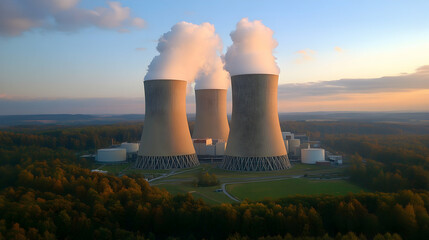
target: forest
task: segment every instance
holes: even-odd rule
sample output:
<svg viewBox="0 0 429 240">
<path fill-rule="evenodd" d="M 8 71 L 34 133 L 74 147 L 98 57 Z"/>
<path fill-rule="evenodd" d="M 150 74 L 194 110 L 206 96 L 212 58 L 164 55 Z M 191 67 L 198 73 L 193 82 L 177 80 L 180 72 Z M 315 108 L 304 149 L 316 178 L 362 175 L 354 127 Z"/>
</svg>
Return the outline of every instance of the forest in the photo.
<svg viewBox="0 0 429 240">
<path fill-rule="evenodd" d="M 429 135 L 394 135 L 390 136 L 370 135 L 363 136 L 355 135 L 331 135 L 325 137 L 324 142 L 329 146 L 350 156 L 351 166 L 348 171 L 352 181 L 356 183 L 367 187 L 373 190 L 388 192 L 393 192 L 404 189 L 429 190 Z"/>
<path fill-rule="evenodd" d="M 79 127 L 52 129 L 13 129 L 0 132 L 0 239 L 295 239 L 429 239 L 429 194 L 427 186 L 428 156 L 427 136 L 414 133 L 404 133 L 400 136 L 393 134 L 355 134 L 331 133 L 320 128 L 322 142 L 350 155 L 353 160 L 349 170 L 352 181 L 358 181 L 376 191 L 340 196 L 321 195 L 311 196 L 297 196 L 281 199 L 264 200 L 259 202 L 245 201 L 235 204 L 210 205 L 193 198 L 190 194 L 174 196 L 165 191 L 151 186 L 140 176 L 124 176 L 120 177 L 91 172 L 92 162 L 77 157 L 77 152 L 111 144 L 112 138 L 119 142 L 139 138 L 142 125 L 133 124 L 87 127 Z M 384 175 L 383 181 L 372 181 L 381 171 Z M 401 184 L 389 179 L 396 179 L 396 175 L 401 176 Z"/>
</svg>

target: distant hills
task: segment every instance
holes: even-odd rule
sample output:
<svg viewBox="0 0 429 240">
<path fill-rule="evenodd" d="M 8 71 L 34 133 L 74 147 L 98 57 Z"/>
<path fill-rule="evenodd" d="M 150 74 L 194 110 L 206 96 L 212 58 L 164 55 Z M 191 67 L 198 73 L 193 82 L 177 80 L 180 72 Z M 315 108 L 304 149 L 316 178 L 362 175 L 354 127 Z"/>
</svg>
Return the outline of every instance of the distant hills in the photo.
<svg viewBox="0 0 429 240">
<path fill-rule="evenodd" d="M 399 112 L 308 112 L 306 113 L 280 113 L 279 115 L 280 121 L 354 121 L 377 122 L 403 123 L 416 124 L 429 124 L 429 112 L 417 112 L 409 113 L 403 112 L 397 113 Z M 104 115 L 72 114 L 43 114 L 39 115 L 8 115 L 0 116 L 0 127 L 16 126 L 23 125 L 89 125 L 110 124 L 122 122 L 127 122 L 144 121 L 144 114 Z M 189 121 L 195 121 L 195 114 L 188 114 Z"/>
</svg>

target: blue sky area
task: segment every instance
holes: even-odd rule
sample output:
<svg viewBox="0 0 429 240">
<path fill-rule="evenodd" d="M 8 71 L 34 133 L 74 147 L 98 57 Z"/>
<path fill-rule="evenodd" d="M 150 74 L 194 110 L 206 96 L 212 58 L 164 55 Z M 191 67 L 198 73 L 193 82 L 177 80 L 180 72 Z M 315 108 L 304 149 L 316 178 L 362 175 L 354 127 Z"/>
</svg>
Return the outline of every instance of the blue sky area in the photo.
<svg viewBox="0 0 429 240">
<path fill-rule="evenodd" d="M 326 95 L 305 96 L 305 102 L 288 98 L 279 99 L 279 111 L 311 111 L 321 109 L 312 105 L 310 101 L 327 102 L 321 110 L 418 111 L 429 111 L 429 91 L 429 74 L 419 77 L 418 84 L 410 89 L 407 82 L 414 81 L 416 69 L 429 64 L 429 1 L 270 1 L 150 1 L 124 0 L 120 2 L 122 7 L 129 7 L 131 16 L 144 19 L 145 27 L 126 26 L 129 31 L 124 33 L 122 28 L 101 25 L 97 22 L 79 23 L 67 29 L 53 25 L 46 27 L 62 13 L 50 13 L 45 6 L 40 11 L 42 16 L 21 16 L 42 23 L 13 34 L 5 30 L 8 16 L 0 18 L 0 69 L 0 115 L 15 114 L 37 113 L 37 108 L 41 113 L 79 113 L 59 107 L 48 112 L 41 106 L 48 101 L 64 101 L 100 99 L 116 99 L 123 102 L 133 98 L 133 105 L 127 108 L 114 107 L 107 112 L 97 112 L 97 107 L 84 109 L 82 113 L 144 113 L 143 79 L 152 58 L 157 55 L 156 47 L 158 38 L 178 22 L 183 21 L 199 24 L 206 22 L 213 24 L 223 41 L 224 51 L 231 44 L 230 33 L 240 19 L 247 17 L 251 20 L 260 20 L 274 31 L 274 36 L 279 44 L 274 53 L 281 71 L 279 84 L 291 87 L 299 85 L 299 89 L 323 81 L 346 79 L 378 79 L 388 76 L 407 76 L 404 81 L 395 81 L 402 85 L 393 90 L 387 87 L 390 82 L 380 81 L 383 86 L 374 92 L 349 91 L 345 94 L 333 93 L 328 100 Z M 108 8 L 109 1 L 99 0 L 81 0 L 72 8 L 90 10 L 100 7 Z M 394 102 L 377 100 L 374 94 L 395 99 L 402 97 L 403 104 L 399 106 Z M 355 107 L 355 101 L 367 95 L 368 105 Z M 27 109 L 25 103 L 40 101 Z M 18 0 L 24 9 L 28 0 Z M 411 101 L 424 101 L 416 107 Z M 8 0 L 0 6 L 6 11 Z M 135 104 L 135 99 L 141 99 L 142 105 Z M 288 102 L 296 101 L 296 106 Z M 20 108 L 12 110 L 16 106 Z"/>
</svg>

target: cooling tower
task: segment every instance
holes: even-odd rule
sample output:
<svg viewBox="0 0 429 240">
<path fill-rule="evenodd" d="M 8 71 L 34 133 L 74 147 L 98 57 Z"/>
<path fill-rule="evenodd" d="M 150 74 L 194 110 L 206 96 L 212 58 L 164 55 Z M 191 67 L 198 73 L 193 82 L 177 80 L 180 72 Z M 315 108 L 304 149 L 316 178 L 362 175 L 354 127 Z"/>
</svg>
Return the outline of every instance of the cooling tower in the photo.
<svg viewBox="0 0 429 240">
<path fill-rule="evenodd" d="M 233 104 L 231 126 L 224 160 L 221 167 L 227 170 L 244 171 L 268 171 L 286 169 L 290 167 L 290 165 L 283 140 L 278 117 L 277 102 L 278 75 L 264 74 L 246 74 L 240 75 L 232 76 L 232 96 Z"/>
<path fill-rule="evenodd" d="M 192 136 L 192 138 L 197 139 L 204 139 L 206 138 L 227 140 L 229 132 L 229 128 L 226 109 L 227 105 L 226 101 L 227 99 L 227 89 L 200 89 L 195 91 L 196 103 L 196 121 Z"/>
<path fill-rule="evenodd" d="M 145 91 L 145 119 L 137 161 L 135 167 L 146 169 L 161 169 L 184 168 L 192 167 L 199 164 L 193 145 L 189 130 L 186 112 L 186 92 L 187 82 L 178 80 L 150 80 L 144 81 Z"/>
</svg>

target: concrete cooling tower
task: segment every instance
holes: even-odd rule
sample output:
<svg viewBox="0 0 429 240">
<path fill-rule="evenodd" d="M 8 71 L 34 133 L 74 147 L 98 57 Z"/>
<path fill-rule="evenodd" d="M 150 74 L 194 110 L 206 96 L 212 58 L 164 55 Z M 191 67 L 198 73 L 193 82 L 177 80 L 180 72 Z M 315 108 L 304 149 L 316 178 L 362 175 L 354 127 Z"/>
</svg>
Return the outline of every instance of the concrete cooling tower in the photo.
<svg viewBox="0 0 429 240">
<path fill-rule="evenodd" d="M 192 167 L 199 164 L 193 145 L 188 125 L 186 113 L 186 92 L 187 82 L 178 80 L 149 80 L 144 81 L 145 91 L 145 119 L 137 161 L 135 167 L 146 169 L 161 169 L 184 168 Z"/>
<path fill-rule="evenodd" d="M 280 170 L 290 168 L 290 164 L 284 144 L 280 127 L 278 115 L 277 104 L 278 75 L 266 74 L 246 74 L 232 76 L 232 97 L 233 103 L 231 125 L 225 156 L 222 166 L 225 170 L 244 171 L 265 171 Z"/>
<path fill-rule="evenodd" d="M 194 129 L 192 136 L 195 139 L 203 139 L 207 138 L 216 139 L 221 139 L 225 141 L 228 139 L 229 129 L 228 121 L 227 116 L 227 102 L 227 89 L 200 89 L 195 91 L 196 101 L 196 121 Z"/>
</svg>

